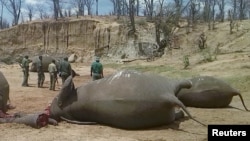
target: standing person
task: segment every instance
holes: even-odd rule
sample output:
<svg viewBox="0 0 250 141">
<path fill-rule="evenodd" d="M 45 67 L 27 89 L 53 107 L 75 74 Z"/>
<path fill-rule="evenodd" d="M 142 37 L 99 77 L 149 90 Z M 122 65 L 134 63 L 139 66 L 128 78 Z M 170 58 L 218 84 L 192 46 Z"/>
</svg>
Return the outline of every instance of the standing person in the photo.
<svg viewBox="0 0 250 141">
<path fill-rule="evenodd" d="M 71 75 L 71 71 L 72 69 L 70 63 L 68 61 L 68 57 L 65 57 L 63 61 L 61 61 L 59 69 L 60 71 L 60 75 L 59 75 L 62 79 L 62 85 L 64 82 L 68 77 L 69 76 Z"/>
<path fill-rule="evenodd" d="M 22 67 L 23 75 L 23 79 L 22 86 L 25 87 L 30 86 L 28 84 L 29 70 L 29 66 L 30 60 L 29 62 L 29 57 L 27 54 L 22 60 L 22 62 L 20 66 Z"/>
<path fill-rule="evenodd" d="M 91 66 L 90 74 L 92 78 L 93 81 L 96 80 L 100 79 L 104 77 L 103 74 L 103 66 L 100 62 L 100 58 L 98 57 L 97 56 L 95 62 L 92 63 Z"/>
<path fill-rule="evenodd" d="M 50 64 L 49 63 L 48 69 L 50 76 L 50 90 L 56 91 L 55 90 L 55 85 L 57 77 L 57 69 L 54 58 Z"/>
<path fill-rule="evenodd" d="M 39 58 L 37 62 L 37 66 L 38 80 L 38 87 L 41 88 L 43 87 L 43 85 L 45 78 L 43 67 L 42 60 L 43 59 L 42 56 L 39 56 Z"/>
</svg>

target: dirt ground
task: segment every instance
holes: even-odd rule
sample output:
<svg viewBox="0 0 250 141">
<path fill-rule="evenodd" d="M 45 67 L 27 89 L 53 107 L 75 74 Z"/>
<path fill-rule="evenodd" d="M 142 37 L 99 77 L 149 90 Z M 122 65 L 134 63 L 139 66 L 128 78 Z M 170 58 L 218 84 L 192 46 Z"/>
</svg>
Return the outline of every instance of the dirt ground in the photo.
<svg viewBox="0 0 250 141">
<path fill-rule="evenodd" d="M 46 127 L 39 129 L 35 129 L 26 125 L 16 124 L 0 124 L 0 141 L 112 141 L 185 141 L 203 141 L 207 140 L 207 128 L 187 118 L 183 120 L 172 123 L 172 124 L 161 127 L 142 130 L 124 130 L 102 125 L 77 125 L 64 122 L 60 122 L 58 126 L 49 125 Z M 29 83 L 32 87 L 21 87 L 22 77 L 22 73 L 20 67 L 17 65 L 1 65 L 0 69 L 4 74 L 9 82 L 10 86 L 10 93 L 11 103 L 17 107 L 16 109 L 9 111 L 10 114 L 21 111 L 28 113 L 33 113 L 39 111 L 43 111 L 50 101 L 58 94 L 61 84 L 60 79 L 55 91 L 51 91 L 48 89 L 49 85 L 49 77 L 46 73 L 45 88 L 37 88 L 36 82 L 37 80 L 37 73 L 30 73 Z M 215 109 L 187 108 L 194 117 L 205 124 L 250 124 L 250 113 L 245 111 L 239 97 L 234 97 L 230 105 L 232 107 Z M 189 71 L 195 71 L 202 75 L 210 75 L 223 77 L 224 76 L 249 74 L 249 68 L 242 69 L 242 66 L 250 66 L 248 54 L 229 54 L 218 56 L 218 61 L 216 61 L 209 63 L 197 65 L 195 64 L 191 65 Z M 73 65 L 73 67 L 80 75 L 74 79 L 76 87 L 85 83 L 91 80 L 89 73 L 89 66 L 86 64 Z M 249 90 L 245 89 L 242 93 L 246 105 L 250 108 L 250 99 Z M 113 73 L 116 70 L 109 68 L 105 68 L 105 75 Z M 161 63 L 164 65 L 175 65 L 176 67 L 180 67 L 173 62 L 165 63 L 163 59 Z M 142 61 L 138 64 L 144 63 L 144 66 L 147 62 Z"/>
</svg>

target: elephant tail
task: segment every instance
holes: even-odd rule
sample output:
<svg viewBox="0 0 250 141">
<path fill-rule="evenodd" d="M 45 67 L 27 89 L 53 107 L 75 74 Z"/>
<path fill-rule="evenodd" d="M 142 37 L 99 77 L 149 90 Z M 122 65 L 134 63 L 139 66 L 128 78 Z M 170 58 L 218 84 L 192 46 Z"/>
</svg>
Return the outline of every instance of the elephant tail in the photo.
<svg viewBox="0 0 250 141">
<path fill-rule="evenodd" d="M 61 120 L 63 120 L 69 123 L 83 125 L 95 125 L 98 123 L 94 122 L 85 122 L 73 120 L 71 120 L 61 116 L 61 118 L 60 116 Z"/>
<path fill-rule="evenodd" d="M 174 96 L 172 98 L 174 99 L 171 99 L 175 101 L 174 102 L 177 106 L 181 107 L 183 111 L 187 114 L 189 118 L 195 121 L 204 126 L 208 126 L 207 125 L 199 121 L 193 117 L 192 116 L 185 106 L 179 99 Z"/>
<path fill-rule="evenodd" d="M 246 111 L 249 111 L 244 102 L 242 95 L 239 93 L 235 94 L 239 96 L 244 107 Z"/>
</svg>

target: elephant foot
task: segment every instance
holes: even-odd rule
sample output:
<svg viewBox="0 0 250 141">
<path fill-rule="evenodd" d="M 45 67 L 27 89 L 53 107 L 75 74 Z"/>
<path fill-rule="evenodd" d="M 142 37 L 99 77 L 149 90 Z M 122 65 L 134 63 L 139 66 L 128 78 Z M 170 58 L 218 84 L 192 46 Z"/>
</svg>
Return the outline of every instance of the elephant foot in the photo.
<svg viewBox="0 0 250 141">
<path fill-rule="evenodd" d="M 181 110 L 177 111 L 176 110 L 175 116 L 175 120 L 180 120 L 178 119 L 184 118 L 184 112 Z"/>
</svg>

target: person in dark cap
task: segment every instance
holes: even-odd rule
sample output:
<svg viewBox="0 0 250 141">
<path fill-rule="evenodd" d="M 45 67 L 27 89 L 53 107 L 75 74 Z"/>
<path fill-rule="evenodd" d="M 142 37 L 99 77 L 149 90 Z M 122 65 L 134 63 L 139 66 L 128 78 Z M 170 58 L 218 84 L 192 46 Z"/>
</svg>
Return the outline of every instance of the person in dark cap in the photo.
<svg viewBox="0 0 250 141">
<path fill-rule="evenodd" d="M 68 61 L 68 57 L 66 57 L 62 60 L 64 61 L 61 61 L 59 69 L 59 76 L 60 76 L 62 80 L 62 85 L 64 83 L 67 78 L 71 75 L 71 69 L 72 71 L 71 65 Z"/>
<path fill-rule="evenodd" d="M 37 66 L 38 80 L 38 87 L 41 88 L 43 87 L 43 85 L 45 78 L 43 67 L 42 61 L 43 57 L 41 56 L 39 56 L 39 58 L 37 62 Z"/>
<path fill-rule="evenodd" d="M 93 81 L 96 80 L 100 79 L 104 77 L 103 74 L 103 66 L 100 62 L 100 58 L 98 57 L 96 57 L 95 62 L 94 61 L 91 65 L 90 76 L 91 76 Z"/>
<path fill-rule="evenodd" d="M 30 61 L 29 60 L 29 56 L 28 55 L 24 55 L 26 56 L 22 59 L 22 63 L 19 65 L 22 67 L 23 75 L 23 79 L 22 86 L 25 87 L 30 86 L 28 84 L 29 70 L 29 65 Z"/>
</svg>

